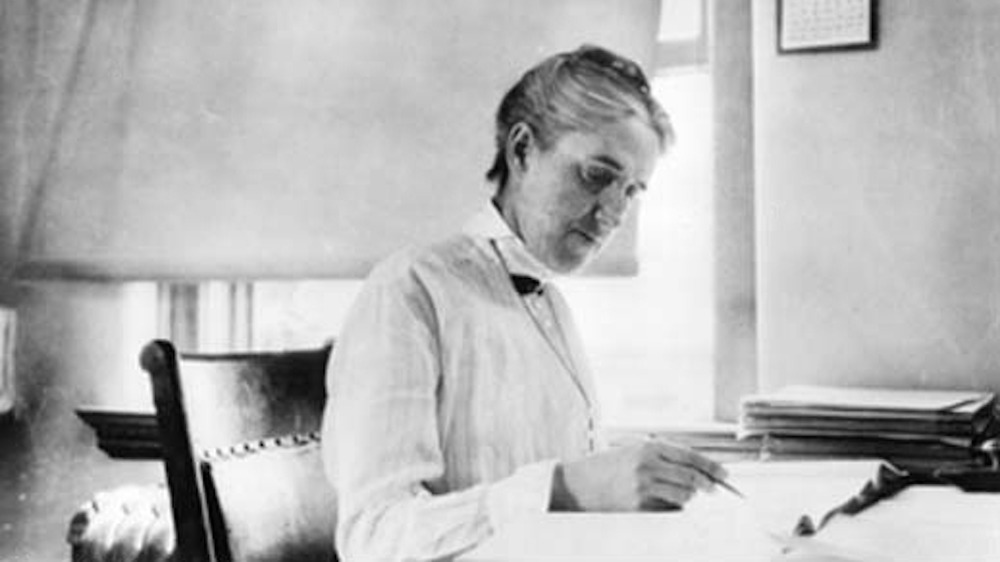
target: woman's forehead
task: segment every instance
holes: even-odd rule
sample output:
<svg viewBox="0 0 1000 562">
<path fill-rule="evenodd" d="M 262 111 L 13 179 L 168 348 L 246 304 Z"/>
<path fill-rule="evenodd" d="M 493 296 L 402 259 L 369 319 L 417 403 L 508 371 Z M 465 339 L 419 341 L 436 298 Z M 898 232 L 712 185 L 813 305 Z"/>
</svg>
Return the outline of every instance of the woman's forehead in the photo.
<svg viewBox="0 0 1000 562">
<path fill-rule="evenodd" d="M 581 158 L 596 158 L 613 161 L 637 175 L 647 172 L 651 173 L 654 165 L 660 154 L 658 137 L 653 129 L 641 119 L 631 118 L 612 122 L 597 124 L 585 130 L 575 130 L 564 133 L 556 141 L 561 151 Z"/>
</svg>

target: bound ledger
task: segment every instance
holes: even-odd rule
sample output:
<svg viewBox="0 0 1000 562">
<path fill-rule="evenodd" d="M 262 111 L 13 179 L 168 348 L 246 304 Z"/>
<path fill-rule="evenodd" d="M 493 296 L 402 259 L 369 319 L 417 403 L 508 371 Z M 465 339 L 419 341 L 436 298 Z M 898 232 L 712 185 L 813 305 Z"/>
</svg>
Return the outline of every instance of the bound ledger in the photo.
<svg viewBox="0 0 1000 562">
<path fill-rule="evenodd" d="M 778 455 L 879 457 L 909 468 L 938 467 L 943 463 L 972 461 L 983 456 L 986 445 L 1000 434 L 996 395 L 988 392 L 932 391 L 849 387 L 791 386 L 772 393 L 747 396 L 742 400 L 739 434 L 740 438 L 761 437 L 763 453 Z"/>
</svg>

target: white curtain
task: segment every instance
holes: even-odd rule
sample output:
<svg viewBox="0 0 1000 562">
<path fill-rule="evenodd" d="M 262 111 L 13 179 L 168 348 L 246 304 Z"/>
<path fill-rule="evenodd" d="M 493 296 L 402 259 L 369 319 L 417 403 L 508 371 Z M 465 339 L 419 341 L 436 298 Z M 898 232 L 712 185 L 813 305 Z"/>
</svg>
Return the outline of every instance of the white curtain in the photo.
<svg viewBox="0 0 1000 562">
<path fill-rule="evenodd" d="M 32 234 L 38 230 L 53 231 L 63 227 L 43 212 L 54 201 L 78 205 L 82 218 L 93 222 L 95 202 L 80 199 L 80 195 L 92 195 L 116 182 L 121 173 L 124 118 L 122 106 L 126 98 L 127 61 L 134 48 L 131 33 L 135 16 L 131 2 L 60 1 L 50 0 L 9 0 L 0 5 L 0 188 L 0 273 L 4 279 L 19 255 L 33 255 Z M 78 247 L 93 247 L 92 237 L 101 231 L 67 220 L 64 225 L 73 227 L 72 235 L 87 234 L 88 239 L 78 241 Z"/>
<path fill-rule="evenodd" d="M 492 158 L 492 118 L 501 96 L 526 67 L 548 54 L 587 42 L 603 44 L 649 64 L 655 44 L 658 1 L 443 0 L 415 2 L 384 0 L 294 0 L 280 1 L 178 0 L 155 2 L 132 0 L 5 0 L 0 9 L 0 134 L 0 205 L 0 262 L 4 276 L 134 279 L 353 277 L 364 275 L 373 263 L 400 245 L 428 241 L 456 229 L 491 193 L 482 176 Z M 635 270 L 635 218 L 592 271 L 624 274 Z"/>
</svg>

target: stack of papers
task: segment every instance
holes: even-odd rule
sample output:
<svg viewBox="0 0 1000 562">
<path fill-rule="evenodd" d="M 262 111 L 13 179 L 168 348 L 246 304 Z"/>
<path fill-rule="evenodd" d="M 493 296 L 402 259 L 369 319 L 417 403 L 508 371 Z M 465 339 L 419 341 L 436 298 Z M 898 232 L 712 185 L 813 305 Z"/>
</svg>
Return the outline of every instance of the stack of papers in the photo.
<svg viewBox="0 0 1000 562">
<path fill-rule="evenodd" d="M 747 396 L 741 401 L 740 438 L 757 437 L 763 439 L 763 453 L 772 455 L 854 457 L 878 457 L 906 467 L 935 466 L 945 462 L 974 460 L 982 443 L 998 434 L 995 393 L 957 391 L 925 391 L 851 387 L 791 386 L 772 393 Z"/>
</svg>

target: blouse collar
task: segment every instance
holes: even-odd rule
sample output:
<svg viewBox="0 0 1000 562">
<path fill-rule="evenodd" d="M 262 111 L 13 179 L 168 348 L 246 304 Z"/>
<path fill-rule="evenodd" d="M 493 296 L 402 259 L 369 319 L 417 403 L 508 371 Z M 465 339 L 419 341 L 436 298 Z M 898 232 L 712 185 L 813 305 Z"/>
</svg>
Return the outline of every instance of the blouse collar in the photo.
<svg viewBox="0 0 1000 562">
<path fill-rule="evenodd" d="M 491 201 L 468 221 L 463 229 L 465 233 L 475 237 L 484 238 L 493 242 L 510 274 L 515 275 L 524 275 L 533 277 L 544 283 L 554 277 L 554 273 L 532 254 L 524 244 L 520 237 L 515 234 L 501 214 L 495 204 Z"/>
</svg>

